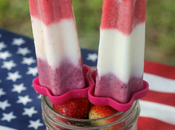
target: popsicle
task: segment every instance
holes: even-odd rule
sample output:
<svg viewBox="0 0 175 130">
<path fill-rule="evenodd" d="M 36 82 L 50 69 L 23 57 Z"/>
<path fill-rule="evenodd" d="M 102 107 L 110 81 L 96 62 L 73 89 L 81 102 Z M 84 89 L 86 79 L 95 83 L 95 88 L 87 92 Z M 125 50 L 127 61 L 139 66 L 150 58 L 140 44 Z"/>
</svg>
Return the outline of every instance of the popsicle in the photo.
<svg viewBox="0 0 175 130">
<path fill-rule="evenodd" d="M 83 71 L 81 54 L 79 44 L 77 31 L 76 24 L 74 16 L 72 4 L 72 0 L 29 0 L 30 11 L 34 40 L 36 53 L 38 70 L 39 76 L 39 81 L 41 85 L 48 88 L 52 93 L 54 95 L 58 96 L 67 92 L 70 90 L 83 88 L 85 87 L 85 83 L 83 75 Z"/>
<path fill-rule="evenodd" d="M 142 90 L 143 86 L 143 79 L 144 57 L 145 35 L 145 27 L 146 5 L 146 0 L 103 0 L 102 16 L 100 28 L 100 33 L 99 50 L 97 68 L 96 84 L 95 89 L 94 95 L 101 97 L 109 97 L 121 103 L 127 103 L 135 92 Z"/>
</svg>

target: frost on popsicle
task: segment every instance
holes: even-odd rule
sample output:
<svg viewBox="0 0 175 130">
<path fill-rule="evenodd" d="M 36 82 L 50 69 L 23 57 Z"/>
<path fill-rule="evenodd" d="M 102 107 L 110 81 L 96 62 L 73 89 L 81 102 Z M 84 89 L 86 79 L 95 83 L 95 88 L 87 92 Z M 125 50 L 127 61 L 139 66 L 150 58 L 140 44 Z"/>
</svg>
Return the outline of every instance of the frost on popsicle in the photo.
<svg viewBox="0 0 175 130">
<path fill-rule="evenodd" d="M 144 56 L 145 34 L 145 26 L 146 4 L 146 0 L 103 0 L 103 7 L 101 23 L 100 30 L 100 38 L 98 59 L 97 68 L 97 72 L 95 92 L 95 96 L 105 97 L 109 97 L 121 103 L 127 103 L 130 99 L 133 94 L 134 93 L 143 89 L 143 76 Z"/>
<path fill-rule="evenodd" d="M 39 81 L 42 86 L 47 87 L 51 91 L 53 95 L 60 95 L 70 90 L 75 89 L 84 88 L 85 84 L 83 75 L 83 71 L 81 55 L 78 38 L 77 31 L 72 5 L 72 0 L 29 0 L 30 10 L 34 40 L 36 53 L 38 70 L 39 76 Z"/>
</svg>

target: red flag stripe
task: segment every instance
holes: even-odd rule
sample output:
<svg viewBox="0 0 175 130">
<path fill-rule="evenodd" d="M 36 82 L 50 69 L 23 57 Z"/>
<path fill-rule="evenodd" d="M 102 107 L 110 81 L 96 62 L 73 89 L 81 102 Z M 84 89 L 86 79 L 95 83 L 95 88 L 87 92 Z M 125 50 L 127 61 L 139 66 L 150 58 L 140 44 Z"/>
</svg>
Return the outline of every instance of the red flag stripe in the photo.
<svg viewBox="0 0 175 130">
<path fill-rule="evenodd" d="M 138 122 L 138 130 L 175 130 L 175 126 L 161 121 L 156 119 L 145 117 L 139 117 Z"/>
<path fill-rule="evenodd" d="M 141 100 L 149 101 L 163 104 L 173 106 L 175 107 L 175 93 L 166 93 L 153 91 L 149 91 L 147 95 L 143 98 Z"/>
<path fill-rule="evenodd" d="M 145 61 L 144 66 L 144 72 L 157 75 L 168 78 L 173 79 L 175 79 L 175 67 L 170 66 L 160 63 L 153 62 L 147 61 Z"/>
</svg>

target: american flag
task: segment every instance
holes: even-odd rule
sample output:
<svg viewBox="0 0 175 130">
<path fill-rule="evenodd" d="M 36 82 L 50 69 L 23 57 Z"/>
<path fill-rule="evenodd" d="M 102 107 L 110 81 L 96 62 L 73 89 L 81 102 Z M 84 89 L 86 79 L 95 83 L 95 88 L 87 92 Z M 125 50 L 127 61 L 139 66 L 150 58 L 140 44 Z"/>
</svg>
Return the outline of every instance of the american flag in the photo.
<svg viewBox="0 0 175 130">
<path fill-rule="evenodd" d="M 152 62 L 146 61 L 145 64 L 144 74 L 144 78 L 149 84 L 150 85 L 148 94 L 143 98 L 140 100 L 141 110 L 141 111 L 138 124 L 138 129 L 141 130 L 175 130 L 175 68 L 171 66 L 166 65 L 159 63 Z"/>
<path fill-rule="evenodd" d="M 0 28 L 0 130 L 44 130 L 45 126 L 42 120 L 41 113 L 41 102 L 40 95 L 35 92 L 33 88 L 32 81 L 38 74 L 34 46 L 33 39 L 4 30 Z M 138 123 L 138 130 L 175 130 L 175 68 L 173 67 L 158 63 L 145 61 L 145 68 L 144 79 L 150 83 L 150 89 L 146 97 L 140 100 L 141 107 L 141 111 Z M 96 66 L 97 62 L 97 52 L 95 51 L 85 49 L 81 49 L 83 59 L 83 63 L 92 66 Z"/>
</svg>

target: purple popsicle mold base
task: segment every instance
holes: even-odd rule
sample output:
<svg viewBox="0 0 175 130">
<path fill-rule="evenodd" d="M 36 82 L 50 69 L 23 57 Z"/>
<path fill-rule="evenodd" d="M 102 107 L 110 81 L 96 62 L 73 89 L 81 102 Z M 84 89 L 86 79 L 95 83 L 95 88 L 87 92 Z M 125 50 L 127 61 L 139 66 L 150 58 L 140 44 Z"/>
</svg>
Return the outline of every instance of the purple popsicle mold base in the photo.
<svg viewBox="0 0 175 130">
<path fill-rule="evenodd" d="M 59 96 L 55 96 L 50 92 L 48 88 L 44 87 L 39 84 L 39 79 L 38 77 L 33 80 L 33 83 L 34 89 L 37 93 L 48 96 L 50 100 L 53 104 L 62 104 L 66 102 L 71 99 L 88 97 L 90 102 L 95 105 L 105 105 L 110 106 L 115 109 L 122 112 L 126 111 L 130 109 L 134 101 L 144 97 L 147 93 L 149 89 L 149 84 L 145 81 L 143 81 L 143 89 L 133 94 L 129 102 L 125 103 L 121 103 L 111 98 L 107 97 L 100 97 L 94 96 L 95 83 L 96 73 L 97 73 L 96 70 L 91 73 L 91 69 L 89 66 L 85 65 L 83 67 L 85 80 L 86 84 L 85 88 L 79 89 L 75 89 L 67 92 Z"/>
</svg>

